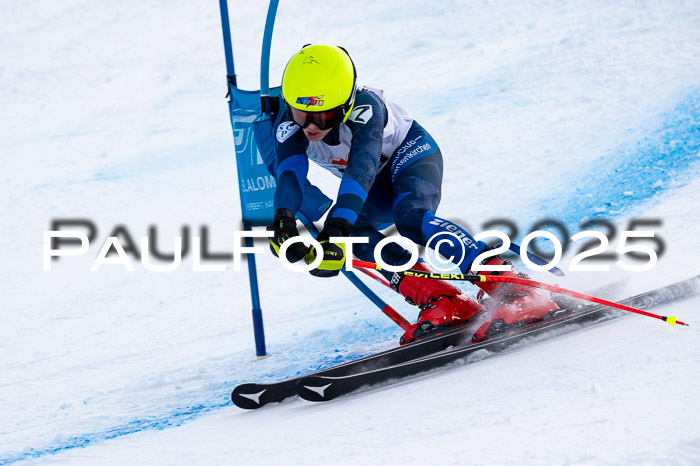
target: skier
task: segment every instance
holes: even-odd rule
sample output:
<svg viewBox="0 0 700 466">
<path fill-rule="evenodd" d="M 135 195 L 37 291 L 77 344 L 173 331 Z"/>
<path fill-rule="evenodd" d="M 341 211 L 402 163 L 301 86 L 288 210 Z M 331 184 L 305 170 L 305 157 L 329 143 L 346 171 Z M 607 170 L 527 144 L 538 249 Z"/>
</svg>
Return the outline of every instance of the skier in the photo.
<svg viewBox="0 0 700 466">
<path fill-rule="evenodd" d="M 353 245 L 353 253 L 362 260 L 373 261 L 374 246 L 385 236 L 378 231 L 394 224 L 401 235 L 423 246 L 436 234 L 449 233 L 461 238 L 462 246 L 455 241 L 441 242 L 437 251 L 445 257 L 454 257 L 455 265 L 466 274 L 475 258 L 487 248 L 483 242 L 477 241 L 462 227 L 435 215 L 441 196 L 443 165 L 441 152 L 431 135 L 402 108 L 386 99 L 381 91 L 367 87 L 357 88 L 357 74 L 350 56 L 343 48 L 327 44 L 305 45 L 290 59 L 283 73 L 282 91 L 286 112 L 276 130 L 277 173 L 278 179 L 274 199 L 275 212 L 273 223 L 267 228 L 275 233 L 269 243 L 275 256 L 284 240 L 298 235 L 295 216 L 301 204 L 310 159 L 342 179 L 336 199 L 317 239 L 323 248 L 322 252 L 295 242 L 287 251 L 287 258 L 292 262 L 305 258 L 309 264 L 320 254 L 324 257 L 321 264 L 310 272 L 315 276 L 330 277 L 338 274 L 347 259 L 344 243 L 329 243 L 329 237 L 369 237 L 369 243 Z M 444 281 L 392 274 L 388 278 L 393 289 L 420 308 L 418 319 L 401 337 L 401 344 L 454 325 L 472 321 L 485 308 L 453 285 Z M 559 307 L 538 289 L 502 283 L 476 283 L 497 305 L 490 319 L 478 328 L 473 341 L 480 341 L 503 329 L 504 325 L 535 321 Z M 393 265 L 406 264 L 411 254 L 396 243 L 391 243 L 381 251 L 384 262 Z M 496 256 L 488 260 L 488 265 L 511 264 Z M 429 271 L 425 263 L 419 262 L 413 269 Z M 491 273 L 518 276 L 513 271 Z M 462 256 L 462 247 L 468 252 Z"/>
</svg>

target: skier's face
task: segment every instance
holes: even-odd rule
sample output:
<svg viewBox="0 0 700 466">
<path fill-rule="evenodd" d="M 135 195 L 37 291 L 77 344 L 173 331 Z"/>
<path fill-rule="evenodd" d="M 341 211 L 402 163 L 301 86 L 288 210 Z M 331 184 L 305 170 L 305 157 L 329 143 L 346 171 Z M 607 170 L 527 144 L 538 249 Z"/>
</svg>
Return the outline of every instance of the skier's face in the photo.
<svg viewBox="0 0 700 466">
<path fill-rule="evenodd" d="M 316 124 L 312 123 L 303 130 L 306 137 L 311 141 L 320 141 L 330 132 L 332 128 L 327 129 L 322 131 Z"/>
</svg>

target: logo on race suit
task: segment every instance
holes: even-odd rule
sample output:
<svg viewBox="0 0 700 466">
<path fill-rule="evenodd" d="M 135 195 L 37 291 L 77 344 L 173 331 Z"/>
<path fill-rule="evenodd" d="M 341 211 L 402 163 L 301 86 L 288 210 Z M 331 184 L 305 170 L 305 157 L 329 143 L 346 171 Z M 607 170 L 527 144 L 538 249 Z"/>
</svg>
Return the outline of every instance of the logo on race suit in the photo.
<svg viewBox="0 0 700 466">
<path fill-rule="evenodd" d="M 342 173 L 344 173 L 345 170 L 347 166 L 347 160 L 346 158 L 330 156 L 328 160 L 336 169 Z"/>
<path fill-rule="evenodd" d="M 295 103 L 305 105 L 306 107 L 313 106 L 323 106 L 325 101 L 323 100 L 324 96 L 323 95 L 319 96 L 298 97 Z"/>
<path fill-rule="evenodd" d="M 432 220 L 428 224 L 440 227 L 445 231 L 457 237 L 466 247 L 474 249 L 478 249 L 478 247 L 470 237 L 466 235 L 464 231 L 454 224 L 444 219 L 436 217 Z"/>
<path fill-rule="evenodd" d="M 372 118 L 373 114 L 371 105 L 362 105 L 354 108 L 351 112 L 348 118 L 348 120 L 358 123 L 365 124 Z"/>
<path fill-rule="evenodd" d="M 414 139 L 407 142 L 398 150 L 398 154 L 401 155 L 403 154 L 412 147 L 417 144 L 417 141 L 422 138 L 422 135 L 420 135 Z"/>
<path fill-rule="evenodd" d="M 299 126 L 292 122 L 282 122 L 278 127 L 276 133 L 276 137 L 279 142 L 282 143 L 292 135 L 299 130 Z"/>
<path fill-rule="evenodd" d="M 417 156 L 423 153 L 429 152 L 432 148 L 429 142 L 418 145 L 420 139 L 424 136 L 420 135 L 419 136 L 403 144 L 403 145 L 397 152 L 398 156 L 392 163 L 392 173 L 395 178 L 401 170 L 411 161 Z"/>
</svg>

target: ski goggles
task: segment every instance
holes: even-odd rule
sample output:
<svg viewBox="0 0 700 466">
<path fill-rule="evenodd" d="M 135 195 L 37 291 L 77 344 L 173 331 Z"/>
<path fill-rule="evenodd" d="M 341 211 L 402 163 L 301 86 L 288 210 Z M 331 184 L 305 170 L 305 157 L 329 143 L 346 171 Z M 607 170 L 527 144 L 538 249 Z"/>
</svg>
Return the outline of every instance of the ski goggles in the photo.
<svg viewBox="0 0 700 466">
<path fill-rule="evenodd" d="M 305 129 L 312 123 L 316 125 L 321 130 L 329 129 L 342 122 L 345 116 L 345 106 L 340 106 L 330 110 L 313 112 L 305 111 L 287 105 L 288 111 L 295 123 Z"/>
</svg>

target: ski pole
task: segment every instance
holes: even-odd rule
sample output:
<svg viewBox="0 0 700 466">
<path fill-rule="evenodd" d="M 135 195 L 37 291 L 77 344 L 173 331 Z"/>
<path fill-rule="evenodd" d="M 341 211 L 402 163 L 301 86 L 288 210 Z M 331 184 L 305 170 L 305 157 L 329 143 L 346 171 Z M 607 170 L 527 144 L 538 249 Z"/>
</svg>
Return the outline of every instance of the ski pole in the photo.
<svg viewBox="0 0 700 466">
<path fill-rule="evenodd" d="M 388 317 L 403 330 L 407 331 L 411 324 L 397 311 L 390 305 L 384 301 L 353 273 L 344 269 L 341 271 L 345 277 L 362 293 Z M 309 232 L 314 238 L 318 236 L 319 232 L 313 223 L 302 216 L 302 221 Z M 378 276 L 369 275 L 377 280 L 382 281 Z M 359 269 L 367 274 L 369 273 L 363 269 Z M 390 286 L 387 281 L 386 286 Z"/>
<path fill-rule="evenodd" d="M 358 270 L 361 272 L 377 281 L 383 285 L 391 289 L 391 286 L 388 281 L 379 275 L 377 275 L 370 271 L 371 269 L 366 268 L 362 267 L 358 267 Z"/>
<path fill-rule="evenodd" d="M 419 278 L 462 281 L 477 282 L 503 282 L 519 284 L 547 290 L 553 292 L 567 295 L 599 304 L 658 319 L 667 322 L 672 326 L 678 325 L 687 326 L 690 325 L 678 320 L 676 316 L 663 316 L 592 296 L 555 286 L 533 280 L 514 277 L 487 275 L 463 274 L 439 273 L 431 273 L 414 270 L 408 270 L 398 273 Z M 353 260 L 353 267 L 381 270 L 381 267 L 377 264 L 370 262 Z"/>
<path fill-rule="evenodd" d="M 380 310 L 403 330 L 406 331 L 410 327 L 410 323 L 397 311 L 391 306 L 382 300 L 366 285 L 355 275 L 351 272 L 343 270 L 343 272 L 347 279 L 375 304 Z"/>
</svg>

